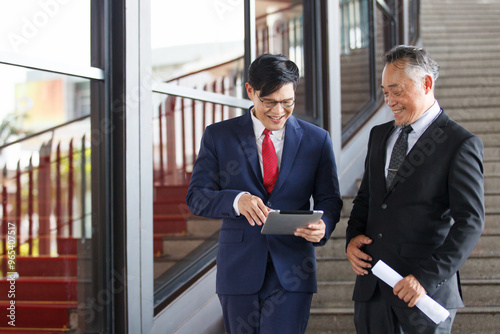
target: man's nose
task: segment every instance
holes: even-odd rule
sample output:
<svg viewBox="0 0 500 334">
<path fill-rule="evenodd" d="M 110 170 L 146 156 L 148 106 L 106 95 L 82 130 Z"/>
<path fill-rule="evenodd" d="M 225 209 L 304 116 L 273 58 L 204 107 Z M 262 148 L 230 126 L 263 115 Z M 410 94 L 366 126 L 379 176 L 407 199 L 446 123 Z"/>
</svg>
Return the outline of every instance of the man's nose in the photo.
<svg viewBox="0 0 500 334">
<path fill-rule="evenodd" d="M 385 99 L 385 103 L 390 107 L 394 106 L 396 103 L 396 101 L 390 96 L 386 96 Z"/>
</svg>

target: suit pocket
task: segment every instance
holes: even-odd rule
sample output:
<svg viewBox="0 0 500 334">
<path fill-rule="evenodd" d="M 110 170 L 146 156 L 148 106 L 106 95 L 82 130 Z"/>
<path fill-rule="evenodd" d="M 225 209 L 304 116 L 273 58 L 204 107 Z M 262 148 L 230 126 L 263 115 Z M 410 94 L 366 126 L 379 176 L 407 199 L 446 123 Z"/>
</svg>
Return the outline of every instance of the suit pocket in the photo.
<svg viewBox="0 0 500 334">
<path fill-rule="evenodd" d="M 240 229 L 222 229 L 220 230 L 219 241 L 221 243 L 241 243 L 243 240 L 243 233 L 244 231 Z"/>
<path fill-rule="evenodd" d="M 434 251 L 436 248 L 436 246 L 432 244 L 414 243 L 406 243 L 401 246 L 401 249 L 400 254 L 402 257 L 409 258 L 415 258 L 422 259 L 427 258 L 432 255 Z"/>
</svg>

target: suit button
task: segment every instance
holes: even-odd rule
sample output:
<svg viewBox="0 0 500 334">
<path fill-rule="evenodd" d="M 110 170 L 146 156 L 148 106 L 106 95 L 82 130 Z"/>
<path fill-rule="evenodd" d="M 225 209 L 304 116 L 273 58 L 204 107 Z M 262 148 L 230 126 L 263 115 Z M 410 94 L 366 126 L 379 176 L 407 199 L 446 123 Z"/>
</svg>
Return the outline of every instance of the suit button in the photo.
<svg viewBox="0 0 500 334">
<path fill-rule="evenodd" d="M 272 204 L 269 200 L 266 205 L 271 208 Z"/>
<path fill-rule="evenodd" d="M 383 235 L 382 233 L 378 233 L 377 236 L 378 239 L 380 239 L 384 236 Z"/>
<path fill-rule="evenodd" d="M 381 206 L 381 208 L 385 210 L 387 208 L 387 204 L 385 203 L 384 202 Z"/>
</svg>

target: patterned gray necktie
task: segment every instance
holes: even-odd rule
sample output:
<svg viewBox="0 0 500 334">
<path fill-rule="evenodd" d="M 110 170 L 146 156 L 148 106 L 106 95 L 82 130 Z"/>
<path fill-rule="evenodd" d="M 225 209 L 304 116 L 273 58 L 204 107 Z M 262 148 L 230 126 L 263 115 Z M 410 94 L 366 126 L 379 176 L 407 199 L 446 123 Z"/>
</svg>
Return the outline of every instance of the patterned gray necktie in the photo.
<svg viewBox="0 0 500 334">
<path fill-rule="evenodd" d="M 413 130 L 411 126 L 406 126 L 402 128 L 402 129 L 399 135 L 393 148 L 389 165 L 387 177 L 386 182 L 386 187 L 388 190 L 392 183 L 396 174 L 397 174 L 398 170 L 406 156 L 408 148 L 408 134 Z"/>
</svg>

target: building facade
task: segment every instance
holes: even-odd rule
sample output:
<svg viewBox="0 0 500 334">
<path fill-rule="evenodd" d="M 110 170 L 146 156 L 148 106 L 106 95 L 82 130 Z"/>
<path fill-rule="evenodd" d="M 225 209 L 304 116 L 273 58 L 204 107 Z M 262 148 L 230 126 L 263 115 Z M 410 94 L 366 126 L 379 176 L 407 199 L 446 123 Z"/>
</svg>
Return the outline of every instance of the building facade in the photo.
<svg viewBox="0 0 500 334">
<path fill-rule="evenodd" d="M 97 333 L 220 333 L 223 329 L 219 302 L 215 294 L 216 255 L 220 222 L 192 216 L 184 202 L 190 175 L 206 125 L 240 115 L 251 105 L 244 92 L 247 67 L 256 56 L 265 53 L 283 53 L 296 62 L 302 72 L 294 115 L 329 130 L 334 145 L 343 195 L 355 195 L 357 179 L 362 175 L 368 129 L 392 116 L 384 106 L 380 88 L 382 54 L 396 44 L 417 44 L 419 35 L 419 0 L 243 0 L 186 1 L 134 0 L 75 1 L 39 0 L 12 5 L 1 13 L 5 38 L 0 44 L 1 126 L 0 160 L 2 169 L 2 214 L 1 218 L 2 272 L 0 283 L 1 331 L 23 328 L 50 332 Z"/>
</svg>

